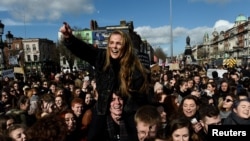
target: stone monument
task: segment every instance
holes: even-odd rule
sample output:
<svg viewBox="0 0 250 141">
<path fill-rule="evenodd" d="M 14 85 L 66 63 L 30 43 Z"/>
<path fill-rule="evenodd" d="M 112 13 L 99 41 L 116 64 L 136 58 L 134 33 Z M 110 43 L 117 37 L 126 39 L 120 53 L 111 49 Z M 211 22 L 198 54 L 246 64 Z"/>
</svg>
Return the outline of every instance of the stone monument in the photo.
<svg viewBox="0 0 250 141">
<path fill-rule="evenodd" d="M 192 54 L 192 50 L 190 44 L 190 38 L 188 35 L 186 38 L 186 47 L 185 48 L 183 60 L 184 64 L 195 64 L 196 60 L 194 58 Z"/>
</svg>

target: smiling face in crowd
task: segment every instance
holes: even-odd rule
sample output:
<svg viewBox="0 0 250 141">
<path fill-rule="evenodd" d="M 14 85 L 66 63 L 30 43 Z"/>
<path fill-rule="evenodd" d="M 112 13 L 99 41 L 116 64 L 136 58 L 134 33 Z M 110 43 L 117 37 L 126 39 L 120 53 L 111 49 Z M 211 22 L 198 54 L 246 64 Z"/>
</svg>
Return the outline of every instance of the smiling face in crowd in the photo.
<svg viewBox="0 0 250 141">
<path fill-rule="evenodd" d="M 198 106 L 193 99 L 185 99 L 183 102 L 183 108 L 182 106 L 183 110 L 183 114 L 184 113 L 186 117 L 193 117 L 195 115 L 198 108 Z"/>
<path fill-rule="evenodd" d="M 248 119 L 250 115 L 250 102 L 246 100 L 242 100 L 244 101 L 240 101 L 238 106 L 237 107 L 233 109 L 236 114 L 240 117 L 244 119 Z"/>
<path fill-rule="evenodd" d="M 112 34 L 110 37 L 108 46 L 109 48 L 111 58 L 116 59 L 120 58 L 122 56 L 122 52 L 123 44 L 122 36 L 118 34 Z"/>
</svg>

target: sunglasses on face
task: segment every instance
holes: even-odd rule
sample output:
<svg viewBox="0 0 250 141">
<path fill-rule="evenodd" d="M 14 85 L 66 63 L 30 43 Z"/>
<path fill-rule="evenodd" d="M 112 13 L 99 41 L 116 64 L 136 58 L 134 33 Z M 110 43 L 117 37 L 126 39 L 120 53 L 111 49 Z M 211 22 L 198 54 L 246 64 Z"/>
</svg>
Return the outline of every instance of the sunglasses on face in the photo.
<svg viewBox="0 0 250 141">
<path fill-rule="evenodd" d="M 223 101 L 228 102 L 233 102 L 233 100 L 224 98 Z"/>
</svg>

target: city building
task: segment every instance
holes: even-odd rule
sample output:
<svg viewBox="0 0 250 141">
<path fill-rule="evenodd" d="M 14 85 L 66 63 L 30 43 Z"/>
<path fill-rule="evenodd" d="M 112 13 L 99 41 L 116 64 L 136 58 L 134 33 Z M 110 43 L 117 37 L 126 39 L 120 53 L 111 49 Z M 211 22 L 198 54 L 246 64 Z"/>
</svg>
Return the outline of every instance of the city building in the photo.
<svg viewBox="0 0 250 141">
<path fill-rule="evenodd" d="M 236 61 L 235 65 L 242 66 L 240 65 L 247 66 L 245 65 L 250 65 L 250 32 L 250 17 L 247 18 L 243 15 L 241 14 L 236 17 L 234 26 L 226 31 L 221 31 L 219 34 L 216 30 L 212 32 L 212 36 L 210 39 L 208 34 L 206 32 L 204 35 L 203 43 L 199 45 L 197 45 L 197 49 L 193 55 L 199 60 L 199 64 L 202 64 L 207 63 L 211 65 L 218 66 L 224 65 L 225 59 L 235 59 Z"/>
<path fill-rule="evenodd" d="M 54 42 L 50 40 L 46 39 L 36 38 L 31 38 L 27 39 L 23 39 L 22 41 L 23 45 L 24 59 L 24 66 L 23 66 L 26 73 L 37 73 L 42 71 L 45 72 L 56 72 L 60 71 L 59 65 L 56 64 L 60 64 L 56 62 L 58 61 L 59 63 L 59 58 L 57 58 L 59 55 L 57 51 L 56 52 L 56 47 Z"/>
</svg>

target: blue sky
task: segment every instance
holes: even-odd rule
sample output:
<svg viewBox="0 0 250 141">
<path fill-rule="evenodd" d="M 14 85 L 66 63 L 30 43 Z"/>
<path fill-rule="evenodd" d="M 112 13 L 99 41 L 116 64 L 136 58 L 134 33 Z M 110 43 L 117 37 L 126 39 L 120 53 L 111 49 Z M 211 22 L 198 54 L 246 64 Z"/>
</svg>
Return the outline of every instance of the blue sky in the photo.
<svg viewBox="0 0 250 141">
<path fill-rule="evenodd" d="M 250 15 L 249 4 L 250 6 L 250 0 L 127 0 L 126 1 L 122 0 L 1 0 L 0 11 L 0 19 L 5 26 L 5 35 L 9 29 L 15 37 L 30 38 L 46 38 L 57 42 L 58 31 L 63 21 L 67 21 L 72 27 L 86 28 L 90 28 L 90 20 L 93 19 L 97 21 L 99 26 L 118 25 L 120 20 L 133 21 L 135 30 L 142 38 L 147 40 L 153 47 L 161 47 L 170 56 L 170 32 L 171 22 L 172 24 L 173 38 L 173 54 L 177 55 L 184 52 L 186 44 L 186 37 L 190 35 L 191 41 L 191 46 L 200 43 L 205 33 L 209 33 L 211 38 L 211 33 L 215 30 L 219 32 L 231 28 L 234 24 L 236 17 L 241 14 L 247 17 Z M 170 10 L 172 15 L 172 22 L 170 21 Z M 170 5 L 170 1 L 172 1 L 172 7 Z"/>
</svg>

